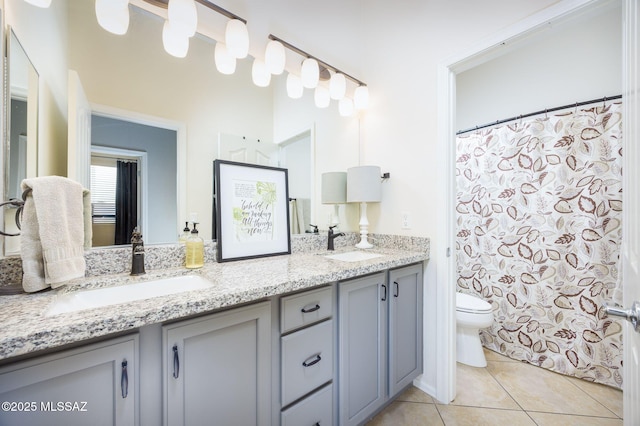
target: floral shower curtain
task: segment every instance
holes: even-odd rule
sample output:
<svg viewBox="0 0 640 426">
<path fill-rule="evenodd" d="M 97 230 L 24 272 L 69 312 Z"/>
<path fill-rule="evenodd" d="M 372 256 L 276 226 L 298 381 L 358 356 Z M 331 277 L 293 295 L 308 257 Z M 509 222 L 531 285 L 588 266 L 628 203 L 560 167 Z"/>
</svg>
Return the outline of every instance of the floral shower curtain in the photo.
<svg viewBox="0 0 640 426">
<path fill-rule="evenodd" d="M 458 291 L 476 295 L 492 304 L 495 321 L 492 327 L 481 332 L 483 345 L 502 354 L 561 373 L 617 387 L 622 387 L 622 328 L 618 321 L 604 317 L 601 306 L 605 302 L 620 301 L 619 274 L 619 257 L 621 240 L 622 174 L 621 103 L 595 106 L 515 122 L 499 127 L 477 131 L 457 137 L 457 236 L 456 243 Z"/>
</svg>

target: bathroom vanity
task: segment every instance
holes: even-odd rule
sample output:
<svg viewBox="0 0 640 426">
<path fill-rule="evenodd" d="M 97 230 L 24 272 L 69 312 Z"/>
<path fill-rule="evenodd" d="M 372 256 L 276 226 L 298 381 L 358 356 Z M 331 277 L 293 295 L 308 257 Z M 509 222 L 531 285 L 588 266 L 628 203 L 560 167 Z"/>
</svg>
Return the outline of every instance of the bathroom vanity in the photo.
<svg viewBox="0 0 640 426">
<path fill-rule="evenodd" d="M 56 298 L 74 290 L 134 283 L 195 273 L 181 268 L 153 270 L 140 278 L 121 274 L 86 278 L 68 288 L 30 295 L 0 297 L 0 400 L 9 402 L 8 411 L 0 411 L 0 423 L 34 425 L 38 416 L 49 424 L 89 424 L 89 419 L 102 418 L 109 424 L 174 425 L 198 424 L 203 419 L 218 424 L 297 425 L 302 424 L 360 424 L 382 408 L 422 372 L 422 295 L 424 262 L 428 259 L 428 239 L 406 239 L 403 244 L 392 243 L 372 250 L 381 256 L 363 260 L 335 260 L 325 252 L 310 252 L 225 263 L 209 263 L 196 273 L 213 284 L 206 288 L 70 312 L 44 315 Z"/>
</svg>

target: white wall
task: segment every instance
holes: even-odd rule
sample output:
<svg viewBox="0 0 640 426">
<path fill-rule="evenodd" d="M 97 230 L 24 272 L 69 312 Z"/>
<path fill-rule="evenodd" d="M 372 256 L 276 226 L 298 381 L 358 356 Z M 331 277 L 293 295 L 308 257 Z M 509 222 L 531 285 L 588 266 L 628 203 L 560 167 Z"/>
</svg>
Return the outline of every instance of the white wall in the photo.
<svg viewBox="0 0 640 426">
<path fill-rule="evenodd" d="M 577 18 L 559 27 L 552 27 L 539 37 L 517 50 L 459 74 L 456 80 L 457 99 L 456 104 L 457 130 L 464 130 L 500 120 L 577 102 L 621 94 L 622 60 L 621 2 L 615 0 L 600 15 Z"/>
<path fill-rule="evenodd" d="M 56 0 L 49 9 L 36 8 L 22 0 L 5 0 L 5 23 L 13 29 L 38 73 L 40 78 L 38 122 L 38 175 L 66 175 L 67 95 L 67 29 L 66 8 L 67 0 Z"/>
</svg>

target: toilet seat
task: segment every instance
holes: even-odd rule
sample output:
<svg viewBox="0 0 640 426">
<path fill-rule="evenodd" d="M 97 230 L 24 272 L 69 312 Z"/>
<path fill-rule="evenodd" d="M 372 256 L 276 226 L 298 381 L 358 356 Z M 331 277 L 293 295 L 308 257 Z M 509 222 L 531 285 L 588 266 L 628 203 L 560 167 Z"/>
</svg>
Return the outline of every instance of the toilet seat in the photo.
<svg viewBox="0 0 640 426">
<path fill-rule="evenodd" d="M 456 310 L 460 312 L 473 313 L 484 313 L 491 312 L 492 309 L 491 304 L 477 297 L 467 294 L 456 292 Z"/>
</svg>

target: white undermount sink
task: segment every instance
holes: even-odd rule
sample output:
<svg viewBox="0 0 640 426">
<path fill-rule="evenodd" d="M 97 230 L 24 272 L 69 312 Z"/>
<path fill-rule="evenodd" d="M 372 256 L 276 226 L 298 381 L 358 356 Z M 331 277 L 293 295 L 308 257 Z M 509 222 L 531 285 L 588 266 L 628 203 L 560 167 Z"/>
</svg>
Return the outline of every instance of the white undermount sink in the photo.
<svg viewBox="0 0 640 426">
<path fill-rule="evenodd" d="M 351 252 L 346 252 L 329 255 L 325 255 L 326 258 L 348 262 L 355 262 L 367 260 L 383 256 L 383 255 L 375 253 L 360 251 L 349 251 Z"/>
<path fill-rule="evenodd" d="M 214 284 L 199 275 L 186 275 L 147 281 L 117 286 L 71 292 L 57 296 L 44 313 L 47 316 L 112 305 L 155 297 L 180 293 L 186 291 L 208 288 Z"/>
</svg>

